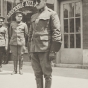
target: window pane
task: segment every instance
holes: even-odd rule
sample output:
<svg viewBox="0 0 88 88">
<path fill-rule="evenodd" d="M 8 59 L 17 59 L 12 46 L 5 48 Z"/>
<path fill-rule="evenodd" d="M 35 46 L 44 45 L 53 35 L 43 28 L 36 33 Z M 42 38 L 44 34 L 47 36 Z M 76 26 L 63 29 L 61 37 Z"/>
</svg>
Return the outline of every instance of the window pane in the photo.
<svg viewBox="0 0 88 88">
<path fill-rule="evenodd" d="M 69 8 L 67 3 L 65 6 L 64 4 L 64 18 L 68 18 L 68 10 Z"/>
<path fill-rule="evenodd" d="M 75 4 L 74 3 L 70 3 L 69 6 L 69 15 L 70 17 L 74 17 L 74 10 Z"/>
<path fill-rule="evenodd" d="M 76 17 L 80 16 L 81 7 L 80 6 L 80 2 L 77 2 L 75 5 L 75 15 Z"/>
<path fill-rule="evenodd" d="M 65 19 L 64 22 L 64 33 L 68 33 L 68 19 Z"/>
<path fill-rule="evenodd" d="M 76 32 L 80 32 L 81 31 L 80 24 L 80 18 L 76 18 Z"/>
<path fill-rule="evenodd" d="M 74 32 L 74 19 L 70 19 L 69 23 L 70 21 L 70 31 L 71 33 Z"/>
<path fill-rule="evenodd" d="M 81 48 L 81 35 L 80 34 L 76 34 L 76 48 Z"/>
<path fill-rule="evenodd" d="M 69 47 L 68 42 L 68 35 L 65 34 L 64 37 L 64 47 L 67 48 Z"/>
<path fill-rule="evenodd" d="M 74 48 L 74 34 L 71 34 L 70 37 L 70 48 Z"/>
</svg>

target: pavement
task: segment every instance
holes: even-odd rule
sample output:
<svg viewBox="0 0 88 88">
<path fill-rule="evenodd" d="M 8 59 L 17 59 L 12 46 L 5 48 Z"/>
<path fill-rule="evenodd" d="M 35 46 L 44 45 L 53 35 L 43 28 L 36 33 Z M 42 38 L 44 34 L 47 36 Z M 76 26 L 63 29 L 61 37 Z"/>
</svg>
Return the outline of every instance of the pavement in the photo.
<svg viewBox="0 0 88 88">
<path fill-rule="evenodd" d="M 53 73 L 52 80 L 53 78 L 52 83 L 52 88 L 88 88 L 88 69 L 83 69 L 67 68 L 63 68 L 53 67 Z M 13 65 L 11 64 L 6 64 L 8 65 L 3 65 L 3 72 L 0 73 L 0 88 L 36 88 L 36 84 L 35 79 L 32 68 L 29 64 L 29 67 L 28 65 L 24 65 L 23 70 L 24 74 L 22 75 L 17 74 L 15 75 L 11 75 L 11 73 L 13 70 Z"/>
</svg>

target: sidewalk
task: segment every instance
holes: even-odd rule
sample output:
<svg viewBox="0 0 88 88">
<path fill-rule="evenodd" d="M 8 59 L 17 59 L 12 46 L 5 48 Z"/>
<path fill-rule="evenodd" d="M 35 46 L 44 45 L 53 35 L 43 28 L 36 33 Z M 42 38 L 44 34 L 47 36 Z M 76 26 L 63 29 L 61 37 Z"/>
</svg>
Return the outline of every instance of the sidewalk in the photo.
<svg viewBox="0 0 88 88">
<path fill-rule="evenodd" d="M 10 75 L 11 72 L 7 71 L 4 71 L 1 76 L 1 73 L 0 76 L 0 88 L 36 88 L 36 85 L 34 75 L 30 73 L 24 73 L 24 75 L 18 75 L 20 74 L 14 75 Z M 86 79 L 81 79 L 75 78 L 65 77 L 57 76 L 53 76 L 52 87 L 53 88 L 88 88 L 88 80 Z"/>
<path fill-rule="evenodd" d="M 88 70 L 86 69 L 80 69 L 64 68 L 55 68 L 54 66 L 53 71 L 53 77 L 52 77 L 53 79 L 52 84 L 52 88 L 88 88 Z M 12 69 L 13 71 L 13 65 L 11 64 L 7 64 L 9 65 L 3 65 L 3 72 L 0 73 L 0 88 L 36 88 L 36 84 L 35 79 L 32 68 L 33 67 L 24 65 L 23 72 L 25 73 L 22 75 L 18 75 L 20 74 L 15 75 L 11 75 Z"/>
</svg>

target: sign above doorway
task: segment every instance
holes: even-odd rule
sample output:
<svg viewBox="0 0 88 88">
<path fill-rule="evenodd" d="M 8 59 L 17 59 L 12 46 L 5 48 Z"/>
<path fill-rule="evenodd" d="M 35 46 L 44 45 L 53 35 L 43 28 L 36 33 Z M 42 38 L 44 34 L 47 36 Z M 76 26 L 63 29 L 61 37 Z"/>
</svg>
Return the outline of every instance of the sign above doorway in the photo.
<svg viewBox="0 0 88 88">
<path fill-rule="evenodd" d="M 12 9 L 11 9 L 7 15 L 8 20 L 17 10 L 18 10 L 24 7 L 30 6 L 33 7 L 33 1 L 28 1 L 30 0 L 26 1 L 25 1 L 18 4 Z"/>
</svg>

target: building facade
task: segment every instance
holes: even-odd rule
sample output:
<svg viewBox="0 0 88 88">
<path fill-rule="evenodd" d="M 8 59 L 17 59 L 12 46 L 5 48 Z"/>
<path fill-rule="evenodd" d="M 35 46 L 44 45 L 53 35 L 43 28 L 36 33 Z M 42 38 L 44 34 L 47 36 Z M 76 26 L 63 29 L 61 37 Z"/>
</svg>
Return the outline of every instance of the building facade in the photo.
<svg viewBox="0 0 88 88">
<path fill-rule="evenodd" d="M 54 8 L 58 13 L 60 17 L 61 24 L 62 38 L 62 46 L 60 51 L 57 55 L 57 58 L 59 58 L 55 60 L 57 60 L 56 63 L 69 64 L 79 64 L 84 65 L 86 64 L 87 66 L 88 62 L 88 29 L 87 31 L 88 25 L 88 1 L 86 0 L 55 0 L 55 6 Z"/>
<path fill-rule="evenodd" d="M 55 63 L 58 64 L 82 64 L 80 65 L 88 64 L 88 28 L 87 30 L 88 26 L 88 0 L 48 0 L 47 3 L 48 7 L 50 7 L 50 8 L 55 10 L 57 12 L 60 19 L 61 24 L 62 40 L 62 46 L 60 52 L 58 52 L 56 56 L 56 60 Z M 25 16 L 24 22 L 25 20 L 26 19 L 28 26 L 30 23 L 30 18 L 35 9 L 36 8 L 33 8 L 31 0 L 0 0 L 1 5 L 0 10 L 0 14 L 6 18 L 6 22 L 9 22 L 14 20 L 14 13 L 16 10 L 20 10 L 23 11 L 26 16 L 26 17 Z"/>
</svg>

